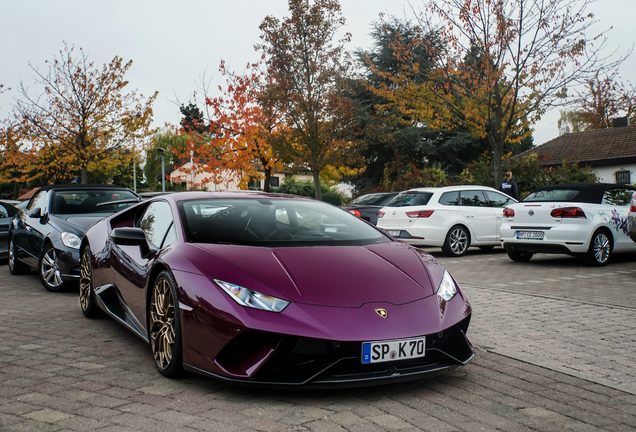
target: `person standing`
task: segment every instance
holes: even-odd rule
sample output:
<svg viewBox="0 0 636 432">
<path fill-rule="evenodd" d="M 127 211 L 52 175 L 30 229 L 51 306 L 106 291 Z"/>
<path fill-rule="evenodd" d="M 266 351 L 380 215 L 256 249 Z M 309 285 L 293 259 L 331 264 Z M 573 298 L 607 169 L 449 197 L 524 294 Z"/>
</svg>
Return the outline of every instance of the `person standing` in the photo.
<svg viewBox="0 0 636 432">
<path fill-rule="evenodd" d="M 504 175 L 504 179 L 500 185 L 499 190 L 504 193 L 512 197 L 517 200 L 519 200 L 519 196 L 517 184 L 515 182 L 512 178 L 512 171 L 507 171 Z"/>
</svg>

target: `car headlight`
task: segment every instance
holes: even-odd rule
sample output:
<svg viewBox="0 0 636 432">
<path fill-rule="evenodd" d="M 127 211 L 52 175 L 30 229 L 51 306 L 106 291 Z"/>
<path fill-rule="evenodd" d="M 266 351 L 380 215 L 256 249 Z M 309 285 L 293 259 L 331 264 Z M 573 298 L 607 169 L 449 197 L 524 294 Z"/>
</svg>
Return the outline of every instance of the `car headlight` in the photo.
<svg viewBox="0 0 636 432">
<path fill-rule="evenodd" d="M 450 274 L 445 270 L 443 277 L 437 289 L 437 294 L 442 300 L 446 301 L 450 301 L 457 293 L 457 288 L 455 283 Z"/>
<path fill-rule="evenodd" d="M 63 232 L 61 235 L 62 243 L 66 246 L 70 248 L 77 249 L 79 249 L 81 244 L 81 239 L 76 235 L 72 233 L 67 232 Z"/>
<path fill-rule="evenodd" d="M 257 309 L 275 312 L 281 312 L 290 302 L 278 298 L 257 292 L 225 281 L 214 279 L 214 282 L 218 285 L 234 300 L 240 305 Z"/>
</svg>

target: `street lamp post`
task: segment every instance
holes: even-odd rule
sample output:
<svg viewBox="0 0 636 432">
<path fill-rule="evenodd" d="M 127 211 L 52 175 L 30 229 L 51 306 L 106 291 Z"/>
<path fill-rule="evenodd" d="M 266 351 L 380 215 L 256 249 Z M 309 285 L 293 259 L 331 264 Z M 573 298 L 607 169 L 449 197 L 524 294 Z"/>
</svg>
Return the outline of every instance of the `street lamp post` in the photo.
<svg viewBox="0 0 636 432">
<path fill-rule="evenodd" d="M 161 178 L 162 188 L 162 192 L 165 193 L 165 149 L 160 147 L 155 150 L 160 154 L 161 158 L 161 163 L 162 173 Z"/>
</svg>

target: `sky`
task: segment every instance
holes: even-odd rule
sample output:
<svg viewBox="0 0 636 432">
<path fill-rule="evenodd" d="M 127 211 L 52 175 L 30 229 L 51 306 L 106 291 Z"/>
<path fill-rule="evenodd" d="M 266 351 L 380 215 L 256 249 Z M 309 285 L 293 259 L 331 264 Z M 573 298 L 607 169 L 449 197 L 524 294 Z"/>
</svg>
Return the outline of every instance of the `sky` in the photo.
<svg viewBox="0 0 636 432">
<path fill-rule="evenodd" d="M 287 0 L 0 0 L 0 82 L 12 89 L 0 95 L 0 118 L 8 117 L 21 81 L 35 92 L 33 72 L 29 68 L 29 63 L 44 71 L 44 61 L 52 58 L 66 42 L 84 49 L 97 64 L 107 62 L 117 55 L 134 62 L 127 76 L 131 87 L 146 95 L 160 91 L 155 106 L 155 126 L 161 126 L 168 122 L 177 125 L 180 117 L 178 106 L 191 100 L 194 90 L 201 90 L 203 79 L 212 84 L 210 94 L 219 82 L 218 65 L 223 58 L 230 69 L 240 71 L 249 62 L 259 58 L 253 47 L 259 40 L 259 24 L 266 15 L 287 16 Z M 346 30 L 353 35 L 349 49 L 368 48 L 372 42 L 369 33 L 373 21 L 377 20 L 380 13 L 402 17 L 412 17 L 411 7 L 420 7 L 420 0 L 341 0 L 343 13 L 347 21 Z M 599 0 L 590 8 L 599 22 L 598 29 L 613 27 L 608 36 L 608 48 L 626 55 L 636 44 L 636 33 L 633 22 L 636 15 L 636 0 Z M 558 109 L 547 113 L 534 127 L 534 144 L 541 144 L 557 136 Z M 636 52 L 621 65 L 620 79 L 636 84 Z"/>
</svg>

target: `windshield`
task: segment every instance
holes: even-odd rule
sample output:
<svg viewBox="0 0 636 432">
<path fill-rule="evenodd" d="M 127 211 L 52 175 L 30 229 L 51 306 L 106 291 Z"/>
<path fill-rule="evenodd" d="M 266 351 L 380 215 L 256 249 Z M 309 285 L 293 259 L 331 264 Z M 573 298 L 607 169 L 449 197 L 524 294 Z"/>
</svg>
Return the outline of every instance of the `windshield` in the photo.
<svg viewBox="0 0 636 432">
<path fill-rule="evenodd" d="M 365 245 L 390 241 L 385 235 L 354 216 L 342 210 L 322 202 L 286 199 L 202 199 L 196 200 L 181 201 L 179 205 L 187 241 L 194 243 L 215 243 L 266 246 L 346 245 Z"/>
<path fill-rule="evenodd" d="M 370 205 L 383 206 L 387 203 L 391 201 L 398 193 L 377 193 L 371 194 L 363 195 L 351 201 L 350 205 L 353 206 Z"/>
<path fill-rule="evenodd" d="M 551 189 L 549 190 L 540 190 L 533 192 L 526 197 L 523 201 L 528 202 L 546 201 L 553 202 L 576 202 L 577 198 L 580 194 L 580 190 L 572 189 Z"/>
<path fill-rule="evenodd" d="M 138 197 L 131 191 L 124 189 L 67 189 L 54 191 L 51 200 L 51 214 L 74 214 L 113 213 L 129 206 L 138 201 Z"/>
<path fill-rule="evenodd" d="M 432 192 L 424 192 L 408 191 L 399 194 L 385 206 L 392 207 L 421 206 L 428 204 L 429 201 L 433 194 Z"/>
</svg>

